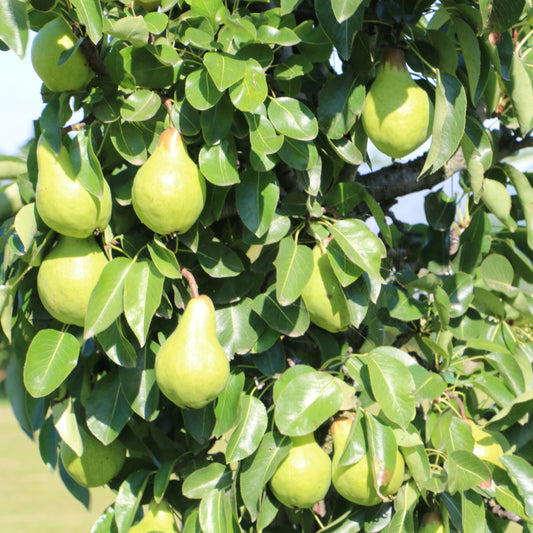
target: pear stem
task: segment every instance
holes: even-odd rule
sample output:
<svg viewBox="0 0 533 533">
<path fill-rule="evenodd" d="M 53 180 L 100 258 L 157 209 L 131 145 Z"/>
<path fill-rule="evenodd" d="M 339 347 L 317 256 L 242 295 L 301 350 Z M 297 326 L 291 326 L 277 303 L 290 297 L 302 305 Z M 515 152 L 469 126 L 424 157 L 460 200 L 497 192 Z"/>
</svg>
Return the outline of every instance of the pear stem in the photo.
<svg viewBox="0 0 533 533">
<path fill-rule="evenodd" d="M 184 267 L 181 270 L 181 272 L 182 276 L 186 279 L 189 285 L 191 292 L 193 298 L 197 298 L 200 296 L 197 283 L 192 273 Z"/>
<path fill-rule="evenodd" d="M 466 414 L 463 402 L 462 401 L 459 397 L 453 394 L 448 391 L 446 391 L 446 395 L 451 399 L 455 400 L 457 403 L 459 407 L 461 414 L 462 417 L 464 421 L 468 421 L 469 420 Z"/>
<path fill-rule="evenodd" d="M 169 119 L 170 124 L 172 128 L 175 128 L 172 118 L 172 110 L 173 104 L 172 100 L 168 97 L 164 96 L 161 96 L 162 103 L 166 108 L 168 113 Z"/>
</svg>

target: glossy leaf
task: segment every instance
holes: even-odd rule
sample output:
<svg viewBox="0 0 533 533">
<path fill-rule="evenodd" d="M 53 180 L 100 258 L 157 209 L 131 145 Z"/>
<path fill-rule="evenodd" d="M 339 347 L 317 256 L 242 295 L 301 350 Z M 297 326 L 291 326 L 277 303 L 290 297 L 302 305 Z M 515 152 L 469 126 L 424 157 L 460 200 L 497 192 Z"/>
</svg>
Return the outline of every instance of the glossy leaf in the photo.
<svg viewBox="0 0 533 533">
<path fill-rule="evenodd" d="M 314 139 L 318 133 L 318 124 L 313 114 L 307 106 L 298 100 L 287 97 L 279 97 L 271 99 L 268 108 L 268 117 L 278 132 L 291 138 L 305 141 Z"/>
</svg>

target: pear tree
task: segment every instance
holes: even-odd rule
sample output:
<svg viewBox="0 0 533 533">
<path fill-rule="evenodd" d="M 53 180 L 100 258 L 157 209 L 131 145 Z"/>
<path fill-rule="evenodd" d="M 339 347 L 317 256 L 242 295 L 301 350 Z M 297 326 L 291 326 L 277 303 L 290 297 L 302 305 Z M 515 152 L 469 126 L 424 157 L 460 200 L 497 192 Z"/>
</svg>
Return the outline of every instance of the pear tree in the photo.
<svg viewBox="0 0 533 533">
<path fill-rule="evenodd" d="M 55 0 L 0 0 L 0 43 L 3 52 L 29 56 L 42 82 L 43 111 L 19 156 L 0 156 L 0 324 L 3 345 L 8 346 L 5 389 L 22 431 L 35 440 L 35 453 L 58 472 L 73 497 L 88 506 L 93 485 L 107 485 L 116 496 L 92 528 L 92 533 L 162 532 L 458 532 L 525 533 L 533 531 L 533 206 L 533 5 L 531 0 Z M 415 223 L 394 209 L 405 195 L 417 192 L 423 206 Z"/>
</svg>

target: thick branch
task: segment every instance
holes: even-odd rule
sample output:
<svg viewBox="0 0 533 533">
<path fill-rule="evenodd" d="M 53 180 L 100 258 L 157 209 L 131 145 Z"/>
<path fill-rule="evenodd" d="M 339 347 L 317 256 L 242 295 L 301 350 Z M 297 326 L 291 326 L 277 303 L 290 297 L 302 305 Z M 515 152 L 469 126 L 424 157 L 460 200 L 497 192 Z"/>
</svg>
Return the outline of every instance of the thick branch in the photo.
<svg viewBox="0 0 533 533">
<path fill-rule="evenodd" d="M 355 175 L 356 169 L 349 169 L 345 178 L 352 179 L 362 184 L 379 203 L 392 205 L 397 197 L 402 196 L 422 190 L 429 189 L 451 177 L 455 173 L 466 168 L 465 160 L 460 149 L 449 161 L 446 165 L 430 176 L 417 180 L 425 162 L 425 155 L 404 164 L 395 164 L 364 175 Z M 498 162 L 522 149 L 533 146 L 533 136 L 518 140 L 509 133 L 502 135 L 499 147 L 499 152 L 496 156 Z"/>
</svg>

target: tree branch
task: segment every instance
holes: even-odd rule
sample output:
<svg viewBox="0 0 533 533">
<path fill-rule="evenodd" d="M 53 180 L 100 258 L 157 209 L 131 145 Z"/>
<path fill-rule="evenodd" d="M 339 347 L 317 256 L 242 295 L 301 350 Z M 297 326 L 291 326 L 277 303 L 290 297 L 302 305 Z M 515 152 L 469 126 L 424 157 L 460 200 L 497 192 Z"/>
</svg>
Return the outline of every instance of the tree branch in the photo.
<svg viewBox="0 0 533 533">
<path fill-rule="evenodd" d="M 396 163 L 373 172 L 362 175 L 357 175 L 357 168 L 347 168 L 343 178 L 352 181 L 356 181 L 364 186 L 367 190 L 380 204 L 393 205 L 396 198 L 422 190 L 429 189 L 451 177 L 455 173 L 466 168 L 466 164 L 461 150 L 459 150 L 443 167 L 433 174 L 418 180 L 419 175 L 424 165 L 425 155 L 404 164 Z M 500 161 L 522 149 L 533 146 L 533 136 L 518 140 L 505 129 L 500 141 L 499 152 L 495 157 Z"/>
</svg>

